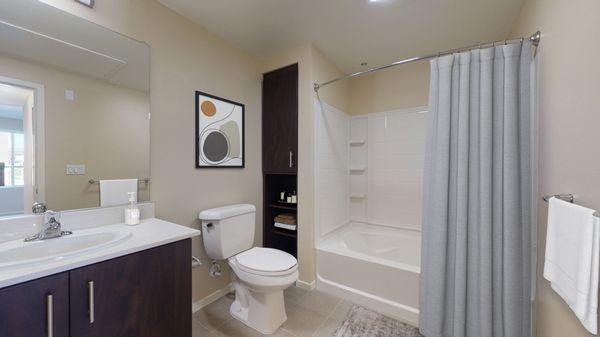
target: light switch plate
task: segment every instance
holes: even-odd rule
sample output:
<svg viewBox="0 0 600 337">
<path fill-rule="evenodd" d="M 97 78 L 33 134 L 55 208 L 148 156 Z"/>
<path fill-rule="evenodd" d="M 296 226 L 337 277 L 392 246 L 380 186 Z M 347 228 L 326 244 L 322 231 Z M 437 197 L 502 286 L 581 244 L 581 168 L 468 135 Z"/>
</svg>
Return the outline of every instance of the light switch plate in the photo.
<svg viewBox="0 0 600 337">
<path fill-rule="evenodd" d="M 74 101 L 75 99 L 75 94 L 73 90 L 65 90 L 65 99 L 69 101 Z"/>
<path fill-rule="evenodd" d="M 66 168 L 66 174 L 69 175 L 83 175 L 87 172 L 86 171 L 85 165 L 81 164 L 68 164 Z"/>
</svg>

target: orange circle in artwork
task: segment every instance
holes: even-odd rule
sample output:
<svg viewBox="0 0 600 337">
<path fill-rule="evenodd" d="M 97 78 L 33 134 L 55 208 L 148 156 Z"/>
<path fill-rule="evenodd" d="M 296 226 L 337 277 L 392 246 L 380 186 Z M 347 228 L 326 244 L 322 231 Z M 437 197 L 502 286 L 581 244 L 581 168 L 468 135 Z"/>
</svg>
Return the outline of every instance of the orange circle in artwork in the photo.
<svg viewBox="0 0 600 337">
<path fill-rule="evenodd" d="M 201 103 L 201 109 L 204 115 L 211 117 L 215 115 L 216 113 L 216 106 L 210 101 L 205 101 Z"/>
</svg>

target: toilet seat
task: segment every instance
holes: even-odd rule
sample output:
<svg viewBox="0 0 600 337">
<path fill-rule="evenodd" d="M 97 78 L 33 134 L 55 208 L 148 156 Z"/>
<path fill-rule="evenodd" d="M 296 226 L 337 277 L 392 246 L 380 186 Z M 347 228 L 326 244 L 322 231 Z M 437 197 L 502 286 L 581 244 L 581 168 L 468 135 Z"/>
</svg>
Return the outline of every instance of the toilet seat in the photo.
<svg viewBox="0 0 600 337">
<path fill-rule="evenodd" d="M 265 276 L 282 276 L 294 273 L 297 269 L 297 260 L 292 255 L 277 249 L 259 247 L 255 247 L 234 256 L 237 267 L 246 272 L 251 274 Z"/>
</svg>

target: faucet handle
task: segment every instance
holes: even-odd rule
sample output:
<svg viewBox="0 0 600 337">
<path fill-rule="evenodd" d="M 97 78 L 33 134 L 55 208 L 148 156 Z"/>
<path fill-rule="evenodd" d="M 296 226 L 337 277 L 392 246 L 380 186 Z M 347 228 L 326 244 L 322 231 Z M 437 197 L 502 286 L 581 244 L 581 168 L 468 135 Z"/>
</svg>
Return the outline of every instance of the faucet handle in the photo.
<svg viewBox="0 0 600 337">
<path fill-rule="evenodd" d="M 32 206 L 32 213 L 35 214 L 42 214 L 46 212 L 47 210 L 47 206 L 43 203 L 39 202 L 35 202 Z"/>
</svg>

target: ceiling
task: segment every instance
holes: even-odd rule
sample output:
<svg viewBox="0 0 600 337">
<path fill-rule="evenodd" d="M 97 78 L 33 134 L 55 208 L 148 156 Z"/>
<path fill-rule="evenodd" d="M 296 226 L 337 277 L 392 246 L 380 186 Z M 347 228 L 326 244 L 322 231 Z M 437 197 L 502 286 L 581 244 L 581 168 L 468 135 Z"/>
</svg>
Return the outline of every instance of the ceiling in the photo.
<svg viewBox="0 0 600 337">
<path fill-rule="evenodd" d="M 305 43 L 312 43 L 342 70 L 348 72 L 361 69 L 361 62 L 367 62 L 369 67 L 385 64 L 396 60 L 487 41 L 503 39 L 508 35 L 524 1 L 519 0 L 294 0 L 158 0 L 163 4 L 182 15 L 198 23 L 235 46 L 263 59 L 283 50 Z"/>
</svg>

